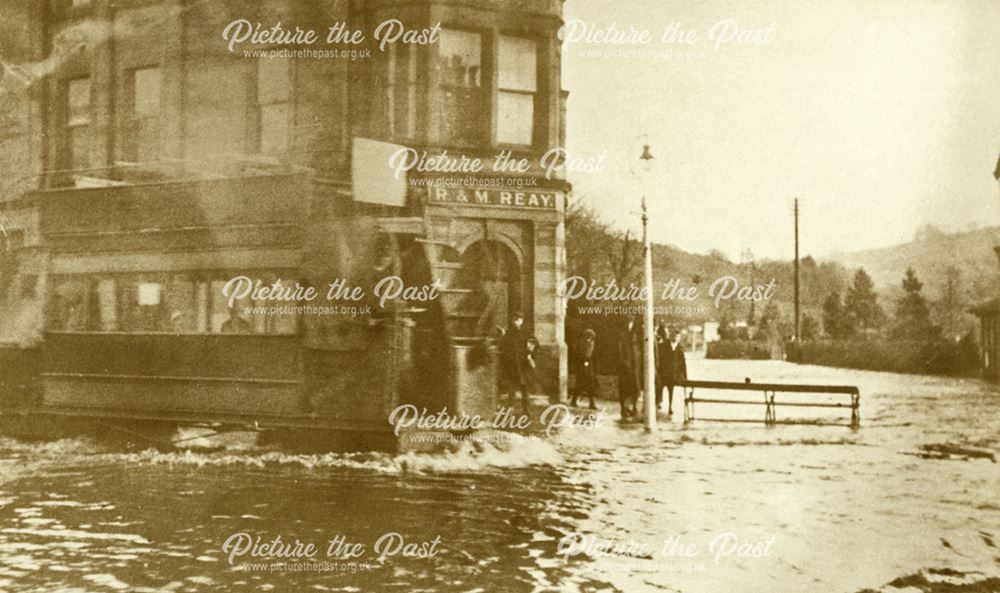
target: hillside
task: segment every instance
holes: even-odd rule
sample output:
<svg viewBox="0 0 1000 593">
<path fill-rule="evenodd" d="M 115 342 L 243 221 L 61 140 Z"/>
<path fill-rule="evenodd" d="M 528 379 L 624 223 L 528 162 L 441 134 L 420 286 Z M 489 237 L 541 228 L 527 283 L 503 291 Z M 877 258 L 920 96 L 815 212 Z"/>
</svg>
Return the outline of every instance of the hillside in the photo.
<svg viewBox="0 0 1000 593">
<path fill-rule="evenodd" d="M 933 299 L 946 287 L 949 270 L 957 271 L 958 284 L 964 297 L 970 302 L 995 296 L 1000 290 L 1000 266 L 992 248 L 1000 244 L 1000 227 L 990 227 L 970 231 L 950 234 L 932 230 L 920 234 L 914 241 L 890 247 L 834 255 L 829 258 L 849 269 L 863 267 L 873 279 L 880 293 L 892 294 L 898 291 L 899 284 L 907 267 L 913 267 L 925 285 L 925 291 Z"/>
<path fill-rule="evenodd" d="M 929 233 L 911 242 L 884 248 L 832 255 L 828 258 L 850 268 L 864 267 L 879 287 L 897 284 L 907 266 L 913 266 L 919 275 L 944 276 L 950 267 L 957 268 L 963 277 L 982 278 L 1000 274 L 997 258 L 992 250 L 994 246 L 1000 245 L 1000 227 L 989 227 L 961 233 Z"/>
</svg>

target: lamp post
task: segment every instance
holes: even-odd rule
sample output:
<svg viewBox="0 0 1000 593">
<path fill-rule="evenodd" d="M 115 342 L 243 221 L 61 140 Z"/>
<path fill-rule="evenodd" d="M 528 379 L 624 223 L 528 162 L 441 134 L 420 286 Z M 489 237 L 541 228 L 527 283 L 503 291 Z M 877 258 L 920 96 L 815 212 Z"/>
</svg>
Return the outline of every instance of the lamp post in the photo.
<svg viewBox="0 0 1000 593">
<path fill-rule="evenodd" d="M 644 262 L 645 312 L 644 318 L 645 332 L 645 385 L 644 392 L 645 428 L 648 432 L 655 430 L 657 426 L 655 395 L 655 350 L 653 289 L 652 256 L 648 228 L 648 213 L 646 199 L 646 189 L 644 183 L 642 199 L 642 226 Z M 651 167 L 653 158 L 648 145 L 644 145 L 642 153 L 640 157 L 642 168 L 648 171 Z"/>
</svg>

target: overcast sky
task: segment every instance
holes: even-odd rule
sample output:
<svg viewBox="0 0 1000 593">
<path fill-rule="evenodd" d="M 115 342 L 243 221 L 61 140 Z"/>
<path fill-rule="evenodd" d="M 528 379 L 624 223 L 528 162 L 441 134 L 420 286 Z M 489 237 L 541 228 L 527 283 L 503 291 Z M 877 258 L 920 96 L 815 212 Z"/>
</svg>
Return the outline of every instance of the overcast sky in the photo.
<svg viewBox="0 0 1000 593">
<path fill-rule="evenodd" d="M 792 257 L 792 198 L 801 198 L 802 253 L 816 255 L 889 245 L 910 240 L 919 226 L 930 222 L 946 230 L 1000 224 L 1000 188 L 991 176 L 1000 150 L 1000 2 L 993 0 L 841 0 L 825 3 L 777 0 L 679 2 L 664 0 L 567 0 L 563 19 L 649 32 L 653 40 L 643 46 L 573 41 L 563 45 L 563 86 L 568 91 L 567 150 L 581 158 L 609 152 L 603 172 L 569 174 L 575 188 L 608 222 L 638 230 L 639 188 L 643 185 L 629 169 L 628 158 L 638 157 L 637 136 L 647 134 L 655 160 L 647 179 L 653 239 L 699 253 L 715 248 L 735 259 L 747 247 L 759 258 Z M 717 47 L 708 34 L 717 22 L 734 21 L 740 31 L 760 29 L 759 41 L 774 24 L 767 44 L 741 45 L 734 40 Z M 663 29 L 672 23 L 699 36 L 692 45 L 662 43 Z M 638 49 L 659 55 L 635 57 L 594 56 L 592 52 L 620 52 Z"/>
</svg>

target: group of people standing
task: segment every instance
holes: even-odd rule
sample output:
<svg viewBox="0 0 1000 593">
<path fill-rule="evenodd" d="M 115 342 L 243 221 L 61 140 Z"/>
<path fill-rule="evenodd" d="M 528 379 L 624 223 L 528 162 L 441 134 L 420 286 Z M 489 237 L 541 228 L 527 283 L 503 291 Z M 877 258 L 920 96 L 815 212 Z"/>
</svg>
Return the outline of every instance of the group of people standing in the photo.
<svg viewBox="0 0 1000 593">
<path fill-rule="evenodd" d="M 616 335 L 615 358 L 618 381 L 618 390 L 621 418 L 626 419 L 637 415 L 637 402 L 645 381 L 645 358 L 643 354 L 644 331 L 642 321 L 630 317 Z M 656 383 L 655 388 L 656 408 L 662 410 L 663 390 L 667 390 L 668 414 L 672 414 L 673 387 L 687 379 L 686 358 L 680 342 L 680 332 L 670 330 L 661 319 L 655 330 L 654 358 Z M 596 408 L 594 398 L 598 392 L 596 346 L 596 333 L 590 329 L 583 331 L 580 345 L 575 349 L 571 362 L 571 367 L 576 379 L 570 402 L 574 407 L 580 397 L 588 396 L 591 409 Z"/>
<path fill-rule="evenodd" d="M 512 404 L 516 393 L 520 392 L 522 407 L 526 414 L 530 412 L 530 390 L 534 381 L 535 359 L 538 341 L 526 332 L 523 313 L 517 312 L 511 316 L 510 323 L 500 338 L 500 389 Z M 614 348 L 620 410 L 623 420 L 638 415 L 637 402 L 645 381 L 645 358 L 643 354 L 644 331 L 641 319 L 629 318 L 617 333 Z M 681 333 L 672 330 L 661 320 L 655 328 L 654 354 L 656 377 L 655 395 L 657 411 L 662 409 L 664 389 L 667 393 L 667 413 L 672 415 L 673 388 L 687 379 L 686 359 L 681 343 Z M 571 349 L 570 368 L 575 380 L 570 396 L 570 405 L 576 407 L 580 398 L 588 397 L 590 409 L 596 409 L 595 397 L 599 394 L 597 333 L 589 328 L 584 330 L 578 343 Z"/>
</svg>

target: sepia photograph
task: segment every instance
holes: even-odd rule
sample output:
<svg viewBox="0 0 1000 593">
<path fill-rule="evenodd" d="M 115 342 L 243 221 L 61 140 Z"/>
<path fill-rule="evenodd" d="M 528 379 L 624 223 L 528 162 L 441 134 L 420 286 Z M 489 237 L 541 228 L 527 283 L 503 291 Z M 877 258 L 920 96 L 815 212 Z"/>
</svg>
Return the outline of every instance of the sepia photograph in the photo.
<svg viewBox="0 0 1000 593">
<path fill-rule="evenodd" d="M 1000 3 L 996 0 L 253 0 L 0 0 L 0 593 L 306 593 L 1000 593 Z"/>
</svg>

